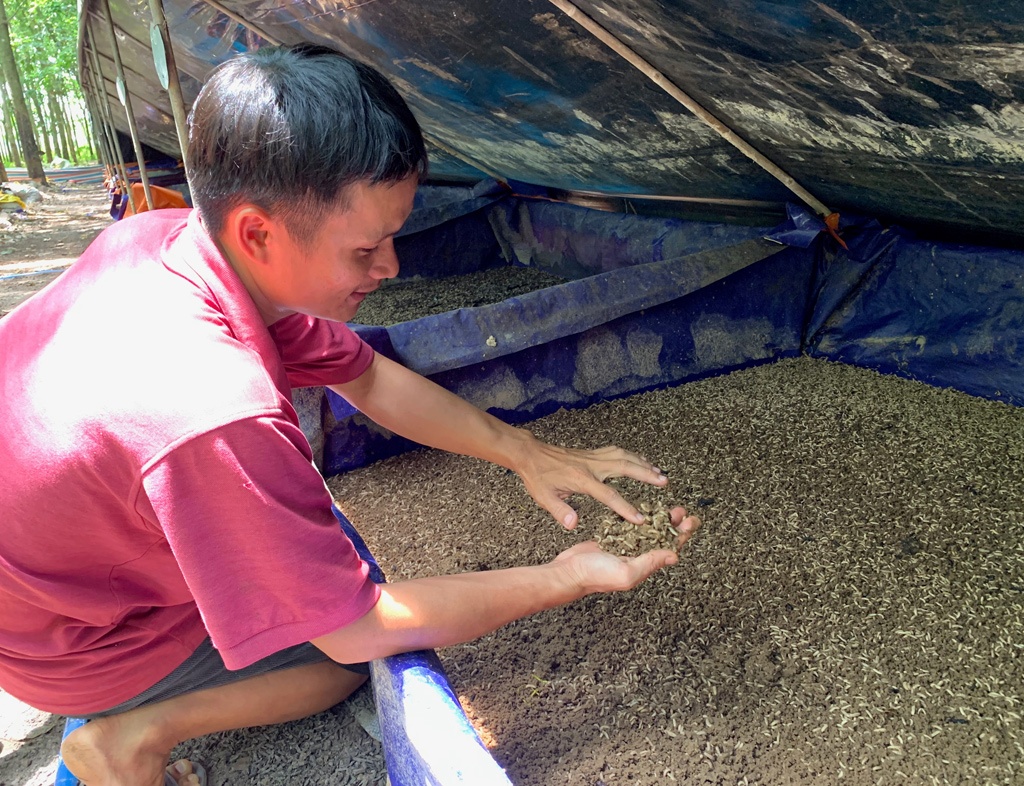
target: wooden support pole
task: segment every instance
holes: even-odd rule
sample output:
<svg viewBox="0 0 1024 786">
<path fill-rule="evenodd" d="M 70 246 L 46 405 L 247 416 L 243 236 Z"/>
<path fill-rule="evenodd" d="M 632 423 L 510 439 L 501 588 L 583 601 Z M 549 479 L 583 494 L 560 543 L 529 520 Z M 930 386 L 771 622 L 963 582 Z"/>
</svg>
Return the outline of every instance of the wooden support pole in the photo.
<svg viewBox="0 0 1024 786">
<path fill-rule="evenodd" d="M 87 132 L 98 159 L 105 169 L 112 173 L 116 170 L 109 149 L 107 148 L 105 136 L 101 136 L 99 128 L 99 121 L 96 108 L 96 99 L 91 70 L 87 65 L 83 63 L 81 85 L 86 107 Z"/>
<path fill-rule="evenodd" d="M 119 173 L 117 157 L 112 148 L 102 112 L 99 108 L 99 99 L 95 94 L 95 88 L 90 99 L 90 111 L 93 121 L 93 134 L 98 146 L 98 155 L 102 156 L 103 161 L 111 176 Z"/>
<path fill-rule="evenodd" d="M 86 93 L 88 110 L 92 119 L 93 135 L 97 145 L 97 155 L 110 176 L 118 175 L 120 172 L 117 159 L 111 146 L 104 116 L 100 106 L 101 99 L 97 96 L 95 85 L 95 78 L 91 72 L 91 67 L 86 66 L 85 72 L 88 77 L 88 81 L 84 86 L 88 88 Z"/>
<path fill-rule="evenodd" d="M 257 26 L 232 11 L 216 0 L 203 0 L 210 6 L 219 12 L 262 38 L 272 45 L 281 45 L 282 42 L 264 31 Z"/>
<path fill-rule="evenodd" d="M 124 167 L 115 143 L 117 135 L 111 131 L 111 125 L 109 119 L 109 107 L 102 73 L 99 69 L 99 62 L 89 30 L 85 29 L 83 37 L 83 47 L 87 56 L 87 60 L 85 64 L 85 72 L 88 77 L 88 85 L 91 91 L 93 104 L 93 112 L 100 140 L 112 173 L 124 180 Z"/>
</svg>

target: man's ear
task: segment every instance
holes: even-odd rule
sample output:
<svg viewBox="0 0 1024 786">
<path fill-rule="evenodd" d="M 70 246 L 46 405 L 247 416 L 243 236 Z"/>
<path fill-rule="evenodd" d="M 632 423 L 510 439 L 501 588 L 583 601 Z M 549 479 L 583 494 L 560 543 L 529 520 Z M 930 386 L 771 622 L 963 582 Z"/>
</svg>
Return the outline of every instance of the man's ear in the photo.
<svg viewBox="0 0 1024 786">
<path fill-rule="evenodd" d="M 263 210 L 255 205 L 243 204 L 231 210 L 226 217 L 222 236 L 236 254 L 250 264 L 265 264 L 269 262 L 274 245 L 278 240 L 283 227 Z"/>
</svg>

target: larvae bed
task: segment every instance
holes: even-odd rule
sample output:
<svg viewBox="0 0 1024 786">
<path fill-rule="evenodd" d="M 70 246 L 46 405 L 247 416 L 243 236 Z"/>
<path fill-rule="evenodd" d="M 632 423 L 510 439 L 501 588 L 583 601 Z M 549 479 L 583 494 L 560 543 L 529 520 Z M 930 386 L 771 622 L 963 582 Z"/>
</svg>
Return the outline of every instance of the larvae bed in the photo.
<svg viewBox="0 0 1024 786">
<path fill-rule="evenodd" d="M 398 279 L 387 281 L 363 301 L 353 322 L 366 325 L 385 326 L 447 312 L 459 308 L 490 305 L 530 292 L 564 283 L 565 279 L 532 267 L 510 265 L 458 276 L 406 280 Z"/>
<path fill-rule="evenodd" d="M 679 562 L 629 593 L 595 596 L 509 625 L 483 639 L 440 651 L 453 687 L 484 740 L 518 786 L 696 783 L 705 784 L 1018 784 L 1024 782 L 1024 410 L 855 368 L 800 358 L 575 411 L 562 411 L 529 425 L 544 440 L 580 447 L 614 443 L 644 454 L 669 474 L 671 485 L 658 493 L 700 515 L 705 525 L 682 550 Z M 543 562 L 580 540 L 598 537 L 605 511 L 591 500 L 573 499 L 582 519 L 577 531 L 565 532 L 531 501 L 513 472 L 470 459 L 421 450 L 331 480 L 331 488 L 392 580 Z M 636 501 L 653 498 L 652 490 L 632 481 L 617 482 L 623 494 Z"/>
</svg>

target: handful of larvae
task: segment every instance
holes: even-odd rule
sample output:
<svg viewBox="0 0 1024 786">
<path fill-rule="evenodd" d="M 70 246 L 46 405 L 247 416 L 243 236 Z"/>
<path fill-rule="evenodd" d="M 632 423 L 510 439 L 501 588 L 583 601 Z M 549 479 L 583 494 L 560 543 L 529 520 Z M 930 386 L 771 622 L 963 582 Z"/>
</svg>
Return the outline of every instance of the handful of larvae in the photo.
<svg viewBox="0 0 1024 786">
<path fill-rule="evenodd" d="M 603 519 L 600 524 L 596 540 L 602 549 L 614 554 L 631 557 L 656 549 L 679 550 L 677 542 L 680 533 L 672 524 L 670 516 L 670 508 L 659 504 L 640 503 L 639 508 L 646 518 L 644 524 L 636 525 L 617 516 L 610 516 Z"/>
</svg>

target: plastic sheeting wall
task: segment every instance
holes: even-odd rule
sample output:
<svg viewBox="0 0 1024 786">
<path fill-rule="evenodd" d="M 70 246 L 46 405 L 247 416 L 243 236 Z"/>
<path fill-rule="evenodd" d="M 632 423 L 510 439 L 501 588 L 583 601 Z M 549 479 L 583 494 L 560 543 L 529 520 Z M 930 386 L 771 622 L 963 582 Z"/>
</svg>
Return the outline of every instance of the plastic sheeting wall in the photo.
<svg viewBox="0 0 1024 786">
<path fill-rule="evenodd" d="M 486 182 L 475 189 L 426 189 L 398 247 L 404 275 L 451 275 L 508 264 L 533 265 L 575 280 L 490 306 L 463 309 L 383 328 L 358 328 L 376 348 L 503 419 L 519 423 L 565 407 L 576 407 L 803 353 L 862 366 L 1019 405 L 1024 403 L 1024 251 L 932 243 L 870 221 L 848 221 L 842 230 L 849 251 L 824 234 L 817 219 L 794 208 L 789 222 L 771 229 L 619 215 L 515 197 Z M 330 392 L 331 415 L 325 434 L 324 470 L 331 475 L 410 448 L 412 444 L 379 429 Z"/>
<path fill-rule="evenodd" d="M 1024 403 L 1024 252 L 975 246 L 942 244 L 916 239 L 910 234 L 869 223 L 851 241 L 851 252 L 833 258 L 818 249 L 821 262 L 813 296 L 813 309 L 807 328 L 809 354 L 915 379 L 1020 406 Z"/>
</svg>

